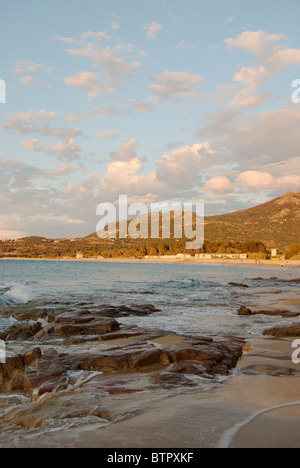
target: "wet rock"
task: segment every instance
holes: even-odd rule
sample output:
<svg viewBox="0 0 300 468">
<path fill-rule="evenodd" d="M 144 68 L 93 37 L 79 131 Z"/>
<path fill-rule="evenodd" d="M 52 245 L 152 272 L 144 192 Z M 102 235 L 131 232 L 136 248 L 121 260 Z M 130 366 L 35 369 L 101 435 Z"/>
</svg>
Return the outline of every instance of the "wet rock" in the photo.
<svg viewBox="0 0 300 468">
<path fill-rule="evenodd" d="M 89 315 L 85 316 L 66 315 L 57 317 L 55 322 L 47 325 L 36 335 L 35 340 L 40 340 L 47 336 L 68 337 L 76 336 L 103 335 L 115 332 L 120 329 L 119 323 L 115 320 L 108 318 L 101 318 Z"/>
<path fill-rule="evenodd" d="M 137 304 L 133 304 L 129 306 L 123 305 L 114 306 L 110 305 L 104 305 L 100 308 L 93 312 L 99 315 L 107 317 L 113 317 L 118 318 L 132 316 L 147 316 L 152 314 L 156 312 L 160 312 L 160 310 L 150 304 L 142 305 Z"/>
<path fill-rule="evenodd" d="M 280 282 L 287 283 L 300 283 L 300 278 L 296 278 L 298 279 L 284 280 L 279 280 Z"/>
<path fill-rule="evenodd" d="M 5 364 L 0 364 L 0 391 L 3 392 L 15 390 L 24 390 L 24 375 L 25 363 L 24 356 L 19 355 L 12 357 L 8 357 Z"/>
<path fill-rule="evenodd" d="M 277 377 L 286 376 L 294 376 L 298 374 L 296 370 L 292 368 L 282 367 L 283 366 L 262 365 L 253 365 L 247 367 L 243 369 L 243 372 L 247 374 L 265 374 Z"/>
<path fill-rule="evenodd" d="M 241 316 L 249 316 L 253 315 L 253 311 L 248 308 L 244 306 L 241 306 L 238 312 L 238 315 Z"/>
<path fill-rule="evenodd" d="M 296 337 L 300 338 L 300 323 L 295 323 L 295 324 L 283 326 L 279 326 L 268 329 L 263 332 L 264 335 L 268 335 L 276 337 Z"/>
<path fill-rule="evenodd" d="M 12 315 L 15 320 L 22 321 L 32 320 L 32 321 L 40 319 L 45 318 L 48 316 L 47 311 L 44 309 L 38 309 L 36 310 L 25 310 L 16 312 Z"/>
<path fill-rule="evenodd" d="M 300 316 L 300 313 L 293 312 L 289 311 L 279 310 L 262 310 L 258 311 L 254 311 L 253 313 L 256 315 L 278 316 L 289 318 L 294 318 Z"/>
<path fill-rule="evenodd" d="M 229 285 L 235 287 L 245 288 L 249 288 L 249 286 L 241 283 L 230 282 Z"/>
<path fill-rule="evenodd" d="M 157 348 L 146 340 L 127 347 L 117 348 L 108 350 L 104 353 L 99 354 L 91 353 L 68 355 L 63 357 L 66 367 L 70 370 L 78 370 L 95 371 L 107 373 L 126 371 L 146 372 L 169 367 L 174 364 L 197 365 L 195 366 L 203 365 L 206 373 L 212 375 L 219 373 L 226 376 L 230 370 L 235 367 L 243 353 L 243 349 L 241 345 L 236 343 L 222 342 L 203 343 L 196 345 L 192 345 L 193 341 L 191 338 L 190 343 Z"/>
<path fill-rule="evenodd" d="M 182 364 L 179 363 L 175 364 L 169 369 L 170 371 L 171 372 L 183 374 L 199 376 L 211 379 L 211 376 L 207 374 L 207 370 L 208 366 L 204 365 L 198 365 L 186 363 Z"/>
<path fill-rule="evenodd" d="M 32 398 L 57 390 L 61 390 L 66 388 L 68 384 L 67 376 L 64 365 L 55 350 L 48 350 L 43 356 L 40 349 L 36 348 L 32 352 L 25 355 L 21 355 L 7 358 L 6 364 L 0 364 L 0 389 L 2 392 L 15 390 L 24 391 Z"/>
<path fill-rule="evenodd" d="M 18 340 L 28 340 L 34 337 L 42 328 L 41 322 L 37 322 L 33 324 L 17 324 L 13 325 L 6 330 L 4 332 L 0 333 L 0 339 L 3 340 L 7 341 Z"/>
<path fill-rule="evenodd" d="M 293 279 L 287 280 L 281 279 L 277 277 L 265 278 L 257 277 L 259 278 L 253 278 L 253 281 L 274 281 L 284 283 L 300 283 L 300 278 Z"/>
<path fill-rule="evenodd" d="M 174 373 L 172 372 L 161 372 L 163 373 L 152 374 L 150 377 L 150 382 L 156 385 L 158 385 L 162 387 L 162 388 L 179 387 L 185 386 L 186 387 L 193 387 L 197 385 L 197 383 L 192 381 L 192 380 L 183 375 Z"/>
<path fill-rule="evenodd" d="M 219 363 L 223 359 L 224 355 L 219 351 L 218 347 L 213 346 L 209 347 L 205 345 L 199 345 L 201 346 L 185 347 L 178 347 L 174 346 L 173 349 L 168 348 L 168 353 L 172 363 L 183 362 L 199 362 L 210 361 L 214 360 Z"/>
<path fill-rule="evenodd" d="M 117 348 L 101 354 L 82 354 L 70 356 L 65 356 L 64 360 L 66 367 L 72 370 L 83 370 L 103 372 L 107 373 L 132 370 L 141 371 L 153 367 L 163 367 L 170 364 L 170 360 L 164 351 L 157 349 L 153 346 L 143 344 L 139 346 L 130 346 L 122 348 Z"/>
<path fill-rule="evenodd" d="M 69 337 L 64 340 L 62 345 L 68 345 L 81 344 L 91 342 L 103 342 L 123 339 L 127 339 L 136 337 L 140 337 L 144 335 L 146 331 L 137 329 L 130 327 L 123 327 L 122 330 L 111 333 L 109 333 L 102 335 L 94 335 Z"/>
<path fill-rule="evenodd" d="M 119 415 L 114 411 L 103 406 L 102 400 L 103 396 L 102 392 L 95 389 L 85 388 L 77 388 L 76 391 L 66 391 L 49 395 L 46 400 L 40 400 L 29 403 L 20 408 L 17 407 L 3 416 L 1 422 L 7 427 L 21 427 L 27 430 L 50 426 L 51 427 L 55 426 L 60 428 L 69 424 L 79 426 L 81 420 L 83 427 L 86 423 L 99 425 L 99 420 L 103 421 L 103 423 L 116 420 Z"/>
<path fill-rule="evenodd" d="M 59 324 L 55 325 L 51 332 L 55 335 L 64 336 L 94 335 L 103 335 L 107 333 L 111 333 L 115 331 L 119 330 L 120 326 L 118 322 L 114 320 L 108 319 L 99 319 L 93 320 L 87 323 L 72 324 L 66 323 Z"/>
<path fill-rule="evenodd" d="M 37 356 L 37 359 L 32 362 L 30 366 L 25 368 L 24 383 L 24 388 L 31 398 L 35 398 L 44 394 L 66 389 L 68 385 L 68 380 L 65 368 L 55 349 L 50 349 L 43 355 Z"/>
</svg>

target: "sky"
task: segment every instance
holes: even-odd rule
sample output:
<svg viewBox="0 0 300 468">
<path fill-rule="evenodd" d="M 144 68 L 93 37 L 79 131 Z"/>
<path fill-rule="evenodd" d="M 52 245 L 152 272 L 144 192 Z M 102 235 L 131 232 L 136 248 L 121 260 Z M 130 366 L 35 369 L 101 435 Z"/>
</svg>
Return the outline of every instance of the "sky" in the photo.
<svg viewBox="0 0 300 468">
<path fill-rule="evenodd" d="M 35 235 L 56 238 L 85 236 L 95 231 L 97 223 L 96 206 L 102 203 L 117 203 L 120 195 L 128 195 L 128 203 L 187 202 L 205 202 L 205 215 L 215 215 L 249 208 L 291 191 L 300 191 L 300 104 L 292 102 L 293 81 L 300 78 L 300 0 L 281 1 L 205 0 L 66 0 L 62 1 L 12 0 L 1 5 L 0 77 L 6 88 L 6 103 L 0 103 L 0 238 L 15 238 Z"/>
</svg>

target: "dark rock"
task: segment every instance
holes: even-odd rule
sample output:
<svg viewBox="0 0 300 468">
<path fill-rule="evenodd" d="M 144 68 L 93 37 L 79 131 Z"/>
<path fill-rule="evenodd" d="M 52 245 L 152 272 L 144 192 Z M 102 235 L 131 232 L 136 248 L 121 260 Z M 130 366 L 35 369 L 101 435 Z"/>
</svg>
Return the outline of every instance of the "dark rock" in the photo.
<svg viewBox="0 0 300 468">
<path fill-rule="evenodd" d="M 295 323 L 295 324 L 283 326 L 279 326 L 268 329 L 263 332 L 264 335 L 268 335 L 276 337 L 296 337 L 300 338 L 300 323 Z"/>
<path fill-rule="evenodd" d="M 203 343 L 196 345 L 192 345 L 193 340 L 185 345 L 172 345 L 165 348 L 157 348 L 146 340 L 136 344 L 125 347 L 112 349 L 102 354 L 83 354 L 67 355 L 63 357 L 66 367 L 71 370 L 81 370 L 98 371 L 107 373 L 123 371 L 133 371 L 144 372 L 151 371 L 168 367 L 173 364 L 182 364 L 183 366 L 197 365 L 195 366 L 203 365 L 207 374 L 213 375 L 219 373 L 226 376 L 230 370 L 235 367 L 239 359 L 242 357 L 243 349 L 241 345 L 234 342 L 221 342 Z"/>
<path fill-rule="evenodd" d="M 164 388 L 177 387 L 185 386 L 186 387 L 192 387 L 197 385 L 197 383 L 188 378 L 183 375 L 170 372 L 161 372 L 163 373 L 152 374 L 150 378 L 150 382 L 154 384 L 159 385 Z"/>
<path fill-rule="evenodd" d="M 12 357 L 8 357 L 5 364 L 0 364 L 0 391 L 2 392 L 16 390 L 24 390 L 24 375 L 25 363 L 24 356 L 19 355 Z"/>
<path fill-rule="evenodd" d="M 144 344 L 138 347 L 133 346 L 131 347 L 118 348 L 102 354 L 77 355 L 64 357 L 64 361 L 69 369 L 74 370 L 84 370 L 104 372 L 108 373 L 113 372 L 134 370 L 138 371 L 145 370 L 153 366 L 156 367 L 163 367 L 170 364 L 170 360 L 164 351 Z"/>
<path fill-rule="evenodd" d="M 29 339 L 34 337 L 42 328 L 41 322 L 37 322 L 33 324 L 17 324 L 13 325 L 6 330 L 0 334 L 0 339 L 7 341 L 18 340 L 29 340 Z"/>
<path fill-rule="evenodd" d="M 289 311 L 279 310 L 261 310 L 259 311 L 253 311 L 254 315 L 260 315 L 275 316 L 279 316 L 289 318 L 294 318 L 300 316 L 300 313 L 293 312 Z"/>
<path fill-rule="evenodd" d="M 107 317 L 113 317 L 117 318 L 131 316 L 145 316 L 150 315 L 156 312 L 160 312 L 160 309 L 155 308 L 152 304 L 141 305 L 137 304 L 133 304 L 129 306 L 121 305 L 116 306 L 108 305 L 104 305 L 99 309 L 93 312 L 99 315 Z"/>
<path fill-rule="evenodd" d="M 24 356 L 20 355 L 13 357 L 8 357 L 5 364 L 0 364 L 0 389 L 2 392 L 15 390 L 26 391 L 31 398 L 37 397 L 45 393 L 49 393 L 57 390 L 61 390 L 66 388 L 68 384 L 67 374 L 60 358 L 55 350 L 48 350 L 43 356 L 40 349 L 37 348 Z"/>
<path fill-rule="evenodd" d="M 36 310 L 27 310 L 19 311 L 13 314 L 13 318 L 19 321 L 34 320 L 45 318 L 48 316 L 47 311 L 44 309 L 38 309 Z"/>
<path fill-rule="evenodd" d="M 66 336 L 92 335 L 103 335 L 107 333 L 111 333 L 119 330 L 120 326 L 118 322 L 114 320 L 108 319 L 102 318 L 104 319 L 93 320 L 86 323 L 73 324 L 65 323 L 57 324 L 56 323 L 52 330 L 53 335 Z"/>
<path fill-rule="evenodd" d="M 180 362 L 199 362 L 210 361 L 214 360 L 219 363 L 223 359 L 224 355 L 219 351 L 218 347 L 213 346 L 209 347 L 205 345 L 199 345 L 201 346 L 185 347 L 181 347 L 173 346 L 174 350 L 169 348 L 168 351 L 171 361 L 175 363 Z"/>
<path fill-rule="evenodd" d="M 30 367 L 26 367 L 24 379 L 24 388 L 32 399 L 44 394 L 66 389 L 68 385 L 68 380 L 65 368 L 55 349 L 50 349 L 43 355 L 37 356 L 37 360 L 33 361 Z"/>
<path fill-rule="evenodd" d="M 253 315 L 252 309 L 251 311 L 250 309 L 245 307 L 246 306 L 241 306 L 238 312 L 238 315 L 243 316 L 249 316 Z"/>
<path fill-rule="evenodd" d="M 69 314 L 71 315 L 62 315 L 56 318 L 55 322 L 47 325 L 35 336 L 35 340 L 40 340 L 47 336 L 51 336 L 52 335 L 62 337 L 102 335 L 113 333 L 120 330 L 120 325 L 116 320 L 108 318 L 101 318 L 89 315 L 85 316 L 78 316 Z"/>
<path fill-rule="evenodd" d="M 243 285 L 245 284 L 230 282 L 232 283 L 229 283 L 230 286 L 244 288 L 249 288 L 249 286 L 247 285 Z"/>
<path fill-rule="evenodd" d="M 243 369 L 243 372 L 247 374 L 265 374 L 277 377 L 284 376 L 293 376 L 297 374 L 297 372 L 295 369 L 279 366 L 264 365 L 260 365 L 256 365 L 248 366 Z"/>
<path fill-rule="evenodd" d="M 253 281 L 275 281 L 283 283 L 300 283 L 300 278 L 299 278 L 288 280 L 281 279 L 277 277 L 266 278 L 262 278 L 258 277 L 259 278 L 253 278 Z"/>
<path fill-rule="evenodd" d="M 174 364 L 170 369 L 169 368 L 170 372 L 192 375 L 200 376 L 211 379 L 211 376 L 207 374 L 207 366 L 205 365 L 198 365 L 186 363 L 182 364 L 180 363 L 176 363 L 178 364 Z"/>
<path fill-rule="evenodd" d="M 296 279 L 286 280 L 279 280 L 280 282 L 287 283 L 300 283 L 300 278 Z"/>
</svg>

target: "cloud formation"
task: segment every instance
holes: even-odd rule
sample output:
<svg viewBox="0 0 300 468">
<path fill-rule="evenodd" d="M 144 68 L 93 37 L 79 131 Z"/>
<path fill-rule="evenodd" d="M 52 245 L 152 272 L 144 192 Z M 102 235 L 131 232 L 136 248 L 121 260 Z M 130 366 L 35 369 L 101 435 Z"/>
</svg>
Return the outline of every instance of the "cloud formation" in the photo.
<svg viewBox="0 0 300 468">
<path fill-rule="evenodd" d="M 198 75 L 193 75 L 187 72 L 175 72 L 165 71 L 162 75 L 151 77 L 154 84 L 149 86 L 148 91 L 151 94 L 157 96 L 161 99 L 176 98 L 196 98 L 203 97 L 203 94 L 196 90 L 198 87 L 203 84 L 203 80 L 202 76 Z"/>
<path fill-rule="evenodd" d="M 145 29 L 147 38 L 152 39 L 156 38 L 157 35 L 159 31 L 163 29 L 163 27 L 162 25 L 155 22 L 153 22 L 144 26 L 144 31 Z"/>
<path fill-rule="evenodd" d="M 237 92 L 230 104 L 237 107 L 244 108 L 249 108 L 261 105 L 269 101 L 273 95 L 266 93 L 260 92 L 260 88 L 266 81 L 271 79 L 283 69 L 293 65 L 300 64 L 300 49 L 291 49 L 285 44 L 281 42 L 287 39 L 284 34 L 267 34 L 265 31 L 259 30 L 257 31 L 246 31 L 235 38 L 227 38 L 225 42 L 229 50 L 236 48 L 242 51 L 252 54 L 256 59 L 259 64 L 252 66 L 246 66 L 234 75 L 234 81 L 243 84 L 244 88 Z"/>
</svg>

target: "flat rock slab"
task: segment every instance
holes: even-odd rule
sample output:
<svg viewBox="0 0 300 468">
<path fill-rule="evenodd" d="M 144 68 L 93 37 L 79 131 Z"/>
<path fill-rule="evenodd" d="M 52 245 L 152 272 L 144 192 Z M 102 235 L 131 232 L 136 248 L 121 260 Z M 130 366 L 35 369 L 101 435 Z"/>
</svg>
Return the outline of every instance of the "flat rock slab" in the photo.
<svg viewBox="0 0 300 468">
<path fill-rule="evenodd" d="M 184 343 L 157 347 L 146 339 L 130 346 L 117 347 L 102 353 L 89 353 L 66 355 L 63 358 L 66 368 L 73 371 L 84 370 L 109 373 L 126 371 L 149 372 L 165 369 L 175 364 L 187 364 L 179 366 L 170 372 L 179 373 L 181 368 L 182 373 L 189 367 L 189 374 L 194 370 L 198 376 L 200 371 L 199 365 L 203 365 L 202 374 L 216 375 L 217 374 L 228 375 L 229 371 L 234 368 L 243 354 L 243 349 L 241 344 L 233 342 L 199 341 L 186 338 Z M 191 364 L 195 364 L 194 368 L 188 365 Z"/>
<path fill-rule="evenodd" d="M 258 311 L 254 311 L 253 314 L 256 315 L 278 316 L 289 318 L 294 318 L 300 316 L 300 313 L 293 312 L 285 310 L 260 310 Z"/>
<path fill-rule="evenodd" d="M 296 323 L 292 325 L 290 325 L 273 327 L 264 331 L 263 334 L 266 335 L 277 337 L 291 337 L 300 338 L 300 323 Z"/>
</svg>

